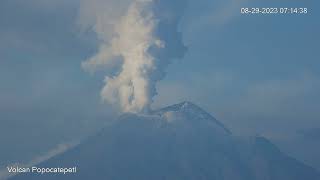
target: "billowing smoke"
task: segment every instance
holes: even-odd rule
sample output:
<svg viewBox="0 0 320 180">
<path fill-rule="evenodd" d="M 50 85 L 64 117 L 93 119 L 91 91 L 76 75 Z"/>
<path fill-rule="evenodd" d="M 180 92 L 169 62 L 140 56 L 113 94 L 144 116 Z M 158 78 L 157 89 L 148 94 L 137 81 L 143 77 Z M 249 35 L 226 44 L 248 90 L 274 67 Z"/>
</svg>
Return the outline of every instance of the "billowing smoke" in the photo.
<svg viewBox="0 0 320 180">
<path fill-rule="evenodd" d="M 182 58 L 186 52 L 186 48 L 183 44 L 181 34 L 178 30 L 178 26 L 182 16 L 186 0 L 135 0 L 130 2 L 124 13 L 117 18 L 113 16 L 109 16 L 104 13 L 95 13 L 93 28 L 101 42 L 98 53 L 81 64 L 84 68 L 91 71 L 101 67 L 110 68 L 110 66 L 115 67 L 114 64 L 121 63 L 121 68 L 116 75 L 107 75 L 105 79 L 105 85 L 101 92 L 102 99 L 110 103 L 118 106 L 125 112 L 148 112 L 153 98 L 156 94 L 156 83 L 164 77 L 166 68 L 173 59 Z M 112 2 L 100 5 L 104 5 L 108 8 L 112 7 Z M 100 10 L 107 11 L 107 10 L 100 7 Z M 112 32 L 108 31 L 112 26 Z M 96 11 L 100 11 L 97 7 Z"/>
</svg>

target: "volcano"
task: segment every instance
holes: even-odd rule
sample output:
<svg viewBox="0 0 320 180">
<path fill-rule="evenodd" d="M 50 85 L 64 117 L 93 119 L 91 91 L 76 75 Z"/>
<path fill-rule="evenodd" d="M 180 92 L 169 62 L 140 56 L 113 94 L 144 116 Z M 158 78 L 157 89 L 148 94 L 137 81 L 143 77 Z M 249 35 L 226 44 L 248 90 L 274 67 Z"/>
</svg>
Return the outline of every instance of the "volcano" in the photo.
<svg viewBox="0 0 320 180">
<path fill-rule="evenodd" d="M 199 107 L 190 102 L 185 102 L 154 111 L 147 115 L 135 114 L 124 114 L 104 128 L 100 132 L 86 140 L 77 146 L 38 165 L 38 167 L 70 167 L 77 166 L 77 173 L 71 174 L 48 174 L 22 173 L 10 178 L 14 180 L 42 179 L 49 180 L 53 179 L 80 180 L 99 180 L 103 179 L 110 180 L 301 180 L 305 179 L 312 180 L 320 180 L 320 174 L 314 169 L 284 154 L 274 145 L 264 137 L 237 137 L 220 122 Z"/>
</svg>

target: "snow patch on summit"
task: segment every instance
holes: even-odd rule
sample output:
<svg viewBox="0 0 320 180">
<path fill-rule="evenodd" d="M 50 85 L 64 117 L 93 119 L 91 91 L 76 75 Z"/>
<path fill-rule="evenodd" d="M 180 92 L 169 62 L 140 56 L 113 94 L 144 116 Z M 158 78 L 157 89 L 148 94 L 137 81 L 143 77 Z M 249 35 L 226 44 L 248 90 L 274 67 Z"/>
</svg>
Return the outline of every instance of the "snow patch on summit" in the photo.
<svg viewBox="0 0 320 180">
<path fill-rule="evenodd" d="M 152 114 L 158 115 L 161 118 L 170 123 L 177 122 L 185 122 L 183 121 L 193 124 L 201 124 L 203 123 L 208 125 L 209 126 L 213 126 L 217 129 L 219 129 L 224 132 L 228 134 L 232 134 L 231 133 L 222 123 L 215 119 L 215 118 L 199 107 L 191 102 L 186 101 L 181 103 L 170 106 L 154 111 Z"/>
</svg>

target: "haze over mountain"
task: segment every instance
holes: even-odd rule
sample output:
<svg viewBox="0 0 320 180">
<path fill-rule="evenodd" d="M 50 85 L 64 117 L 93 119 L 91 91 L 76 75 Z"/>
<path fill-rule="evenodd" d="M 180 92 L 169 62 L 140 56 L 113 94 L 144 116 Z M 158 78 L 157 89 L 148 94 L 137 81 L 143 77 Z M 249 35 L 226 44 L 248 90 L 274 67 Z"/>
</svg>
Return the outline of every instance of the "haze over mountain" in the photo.
<svg viewBox="0 0 320 180">
<path fill-rule="evenodd" d="M 309 128 L 305 129 L 302 129 L 296 132 L 295 136 L 293 136 L 288 139 L 272 139 L 273 142 L 279 146 L 279 148 L 291 156 L 296 158 L 301 161 L 315 168 L 319 171 L 320 169 L 320 154 L 319 156 L 320 148 L 320 128 Z"/>
<path fill-rule="evenodd" d="M 199 107 L 189 102 L 185 102 L 154 111 L 148 115 L 127 113 L 123 115 L 102 130 L 79 145 L 66 152 L 36 166 L 41 167 L 69 167 L 78 166 L 78 173 L 70 175 L 47 174 L 39 175 L 30 173 L 20 174 L 10 179 L 14 180 L 58 179 L 79 180 L 83 179 L 138 180 L 200 180 L 286 180 L 315 180 L 320 179 L 320 174 L 314 169 L 284 154 L 268 140 L 262 137 L 254 137 L 242 138 L 234 136 L 225 126 Z"/>
</svg>

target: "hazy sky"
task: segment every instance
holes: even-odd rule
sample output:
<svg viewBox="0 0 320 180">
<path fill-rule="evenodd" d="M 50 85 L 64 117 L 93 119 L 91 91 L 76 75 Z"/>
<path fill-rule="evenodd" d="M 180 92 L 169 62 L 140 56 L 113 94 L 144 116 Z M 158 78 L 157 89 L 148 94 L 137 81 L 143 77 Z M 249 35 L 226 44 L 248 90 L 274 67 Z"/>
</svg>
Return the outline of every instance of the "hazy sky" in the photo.
<svg viewBox="0 0 320 180">
<path fill-rule="evenodd" d="M 156 108 L 186 100 L 192 101 L 212 114 L 233 131 L 240 134 L 264 134 L 270 136 L 285 136 L 300 129 L 320 126 L 320 52 L 319 45 L 320 39 L 319 2 L 296 0 L 289 1 L 243 0 L 216 1 L 208 0 L 191 0 L 180 28 L 188 51 L 184 59 L 177 60 L 168 68 L 166 78 L 158 84 L 158 94 L 152 107 Z M 23 151 L 25 157 L 29 158 L 54 146 L 59 143 L 67 142 L 82 138 L 98 129 L 109 119 L 115 116 L 111 107 L 101 102 L 99 94 L 103 84 L 104 73 L 89 74 L 81 69 L 81 63 L 97 51 L 97 39 L 94 33 L 82 29 L 83 22 L 79 22 L 79 1 L 23 0 L 1 0 L 0 5 L 0 140 L 1 146 L 0 159 L 5 159 L 4 163 L 22 159 L 17 155 Z M 240 15 L 240 7 L 306 7 L 310 9 L 308 15 Z M 112 7 L 114 1 L 108 1 Z"/>
</svg>

